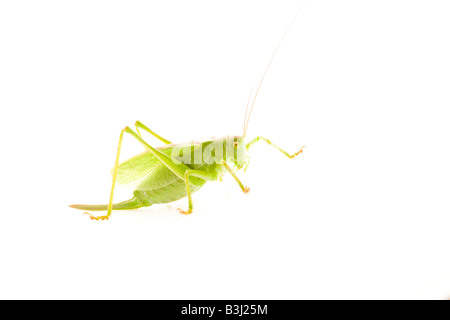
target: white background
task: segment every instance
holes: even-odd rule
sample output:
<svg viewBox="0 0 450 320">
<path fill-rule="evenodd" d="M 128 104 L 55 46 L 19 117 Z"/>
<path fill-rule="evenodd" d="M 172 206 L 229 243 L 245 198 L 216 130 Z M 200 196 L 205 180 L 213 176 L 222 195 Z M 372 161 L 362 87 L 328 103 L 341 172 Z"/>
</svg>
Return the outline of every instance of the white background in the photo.
<svg viewBox="0 0 450 320">
<path fill-rule="evenodd" d="M 165 138 L 176 142 L 205 137 L 241 134 L 246 101 L 251 88 L 260 77 L 278 41 L 302 2 L 290 1 L 2 1 L 0 5 L 0 97 L 1 115 L 0 298 L 108 299 L 113 298 L 161 299 L 272 299 L 329 298 L 386 299 L 420 298 L 443 299 L 450 297 L 450 151 L 449 147 L 450 67 L 450 3 L 446 1 L 308 1 L 282 45 L 261 88 L 247 136 L 264 135 L 291 153 L 306 144 L 305 152 L 292 161 L 263 143 L 251 150 L 249 170 L 238 174 L 251 191 L 245 196 L 228 175 L 223 182 L 209 183 L 194 196 L 194 213 L 186 217 L 175 212 L 178 207 L 186 209 L 187 199 L 172 204 L 114 213 L 109 222 L 94 222 L 67 205 L 75 203 L 107 203 L 119 131 L 139 119 Z M 123 159 L 143 150 L 139 144 L 126 136 Z M 128 199 L 132 191 L 119 188 L 116 201 Z M 149 143 L 160 144 L 148 136 Z"/>
</svg>

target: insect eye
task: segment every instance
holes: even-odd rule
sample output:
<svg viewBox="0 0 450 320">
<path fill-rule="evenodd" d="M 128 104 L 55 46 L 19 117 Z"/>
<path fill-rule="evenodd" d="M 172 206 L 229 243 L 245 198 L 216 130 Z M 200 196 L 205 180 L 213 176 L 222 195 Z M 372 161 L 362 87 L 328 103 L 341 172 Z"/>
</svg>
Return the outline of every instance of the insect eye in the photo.
<svg viewBox="0 0 450 320">
<path fill-rule="evenodd" d="M 237 148 L 239 144 L 237 143 L 239 142 L 234 142 L 233 146 L 236 148 Z"/>
</svg>

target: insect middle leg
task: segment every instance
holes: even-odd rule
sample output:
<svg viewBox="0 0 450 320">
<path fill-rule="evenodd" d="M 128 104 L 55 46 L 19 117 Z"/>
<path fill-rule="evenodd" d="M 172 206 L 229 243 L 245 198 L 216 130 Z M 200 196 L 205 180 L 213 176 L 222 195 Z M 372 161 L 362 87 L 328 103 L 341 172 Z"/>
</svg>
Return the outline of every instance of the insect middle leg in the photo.
<svg viewBox="0 0 450 320">
<path fill-rule="evenodd" d="M 238 184 L 241 189 L 244 193 L 248 193 L 250 190 L 250 188 L 246 186 L 244 186 L 237 176 L 235 172 L 224 162 L 223 164 L 226 169 L 233 177 Z"/>
<path fill-rule="evenodd" d="M 279 147 L 277 146 L 268 139 L 260 136 L 258 136 L 247 144 L 246 147 L 247 150 L 251 148 L 253 145 L 259 141 L 264 141 L 268 144 L 272 146 L 278 150 L 282 153 L 289 158 L 293 158 L 303 152 L 304 145 L 299 151 L 291 155 Z"/>
<path fill-rule="evenodd" d="M 214 180 L 214 177 L 202 171 L 196 170 L 187 170 L 185 173 L 186 193 L 187 191 L 188 201 L 188 210 L 186 211 L 181 210 L 183 209 L 178 208 L 177 210 L 182 214 L 183 214 L 187 215 L 192 213 L 193 208 L 191 192 L 190 188 L 191 188 L 190 180 L 191 175 L 193 177 L 201 178 L 199 179 L 210 181 Z"/>
</svg>

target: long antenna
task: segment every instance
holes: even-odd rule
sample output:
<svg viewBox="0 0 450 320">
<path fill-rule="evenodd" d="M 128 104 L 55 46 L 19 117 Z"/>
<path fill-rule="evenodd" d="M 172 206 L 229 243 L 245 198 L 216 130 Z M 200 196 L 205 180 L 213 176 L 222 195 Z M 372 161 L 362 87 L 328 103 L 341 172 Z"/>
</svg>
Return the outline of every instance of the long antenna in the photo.
<svg viewBox="0 0 450 320">
<path fill-rule="evenodd" d="M 250 104 L 250 100 L 253 92 L 253 86 L 252 88 L 249 95 L 247 104 L 244 118 L 244 123 L 243 130 L 245 136 L 246 122 L 247 116 L 249 104 Z"/>
<path fill-rule="evenodd" d="M 284 39 L 291 28 L 297 17 L 304 6 L 306 1 L 304 1 L 291 22 L 285 31 L 282 37 L 274 51 L 264 72 L 260 82 L 257 88 L 254 99 L 251 106 L 250 111 L 248 114 L 248 117 L 246 121 L 244 118 L 244 129 L 243 136 L 245 136 L 247 131 L 248 125 L 253 109 L 255 102 L 262 84 L 265 77 L 269 68 L 271 65 L 274 58 Z M 246 110 L 246 116 L 247 114 L 247 108 Z M 247 107 L 248 109 L 248 104 Z"/>
</svg>

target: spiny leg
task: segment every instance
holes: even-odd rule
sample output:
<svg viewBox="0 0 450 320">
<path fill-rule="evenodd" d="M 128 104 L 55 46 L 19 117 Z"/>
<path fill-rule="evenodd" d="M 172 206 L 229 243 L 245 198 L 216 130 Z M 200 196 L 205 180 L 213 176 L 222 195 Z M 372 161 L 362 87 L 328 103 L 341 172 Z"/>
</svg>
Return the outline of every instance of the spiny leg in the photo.
<svg viewBox="0 0 450 320">
<path fill-rule="evenodd" d="M 142 123 L 140 121 L 136 121 L 135 125 L 137 133 L 138 133 L 141 138 L 142 138 L 142 136 L 139 130 L 139 128 L 140 128 L 146 131 L 161 141 L 166 144 L 171 144 L 172 142 L 160 136 L 154 132 Z"/>
<path fill-rule="evenodd" d="M 303 150 L 304 146 L 300 148 L 300 150 L 295 153 L 291 155 L 279 147 L 277 146 L 268 139 L 260 136 L 258 136 L 246 145 L 246 149 L 248 150 L 256 143 L 261 140 L 272 146 L 278 150 L 282 153 L 289 158 L 293 158 L 303 152 Z"/>
<path fill-rule="evenodd" d="M 183 214 L 187 215 L 192 213 L 193 208 L 191 192 L 190 187 L 190 180 L 189 176 L 191 176 L 199 178 L 205 180 L 210 181 L 214 180 L 213 176 L 201 171 L 197 170 L 187 170 L 185 173 L 185 177 L 186 189 L 188 200 L 188 210 L 186 211 L 181 210 L 183 209 L 178 208 L 177 210 L 182 214 Z"/>
<path fill-rule="evenodd" d="M 88 215 L 89 215 L 92 220 L 97 220 L 95 221 L 104 220 L 108 220 L 110 215 L 111 215 L 112 209 L 113 199 L 115 187 L 117 179 L 117 175 L 119 164 L 121 150 L 124 132 L 125 132 L 125 129 L 123 129 L 120 134 L 115 164 L 113 172 L 113 177 L 112 184 L 108 206 L 107 213 L 105 216 L 95 216 L 87 212 L 84 213 Z"/>
<path fill-rule="evenodd" d="M 176 175 L 183 180 L 187 181 L 187 191 L 189 198 L 189 213 L 192 213 L 192 200 L 191 198 L 189 184 L 197 186 L 202 186 L 203 184 L 201 180 L 214 180 L 214 178 L 201 171 L 195 170 L 190 170 L 189 167 L 182 163 L 176 163 L 174 159 L 151 146 L 146 142 L 135 132 L 130 127 L 125 127 L 121 132 L 119 142 L 115 166 L 113 172 L 113 180 L 108 208 L 106 215 L 97 217 L 87 213 L 93 220 L 108 220 L 110 215 L 111 215 L 112 209 L 113 198 L 119 164 L 121 147 L 124 133 L 127 133 L 131 135 L 137 140 L 163 164 Z M 192 175 L 191 179 L 188 180 L 188 175 Z"/>
<path fill-rule="evenodd" d="M 241 189 L 244 193 L 248 193 L 250 190 L 250 188 L 246 186 L 244 186 L 240 180 L 238 178 L 234 171 L 224 162 L 223 164 L 226 169 L 233 177 L 240 187 Z"/>
<path fill-rule="evenodd" d="M 118 145 L 116 159 L 115 164 L 113 172 L 113 178 L 111 190 L 110 197 L 108 204 L 107 214 L 103 216 L 95 216 L 87 212 L 85 212 L 91 219 L 96 221 L 103 220 L 108 220 L 112 212 L 113 199 L 118 172 L 118 170 L 120 163 L 120 156 L 124 133 L 129 133 L 148 149 L 148 144 L 141 138 L 134 133 L 129 127 L 126 127 L 121 131 Z"/>
<path fill-rule="evenodd" d="M 184 211 L 180 209 L 177 210 L 181 213 L 188 214 L 192 213 L 192 209 L 193 209 L 190 185 L 198 186 L 202 186 L 204 184 L 203 180 L 211 181 L 215 179 L 214 175 L 205 173 L 205 172 L 198 170 L 193 170 L 186 165 L 180 162 L 177 163 L 174 159 L 158 150 L 154 148 L 146 142 L 136 133 L 128 127 L 123 130 L 130 134 L 143 144 L 148 150 L 150 152 L 154 155 L 170 170 L 181 179 L 186 182 L 186 189 L 189 201 L 189 206 L 188 211 Z"/>
</svg>

